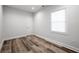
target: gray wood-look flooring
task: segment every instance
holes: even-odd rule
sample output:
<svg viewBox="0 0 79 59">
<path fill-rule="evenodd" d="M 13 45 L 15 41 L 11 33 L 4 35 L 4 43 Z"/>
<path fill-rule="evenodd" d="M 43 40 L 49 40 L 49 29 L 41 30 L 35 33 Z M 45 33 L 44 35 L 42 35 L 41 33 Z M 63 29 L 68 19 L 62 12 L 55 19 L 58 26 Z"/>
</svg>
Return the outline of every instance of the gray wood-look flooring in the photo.
<svg viewBox="0 0 79 59">
<path fill-rule="evenodd" d="M 4 41 L 2 48 L 0 52 L 3 53 L 63 53 L 74 52 L 76 52 L 65 48 L 61 48 L 56 45 L 45 40 L 34 35 L 29 35 L 25 37 L 22 37 L 14 39 Z"/>
</svg>

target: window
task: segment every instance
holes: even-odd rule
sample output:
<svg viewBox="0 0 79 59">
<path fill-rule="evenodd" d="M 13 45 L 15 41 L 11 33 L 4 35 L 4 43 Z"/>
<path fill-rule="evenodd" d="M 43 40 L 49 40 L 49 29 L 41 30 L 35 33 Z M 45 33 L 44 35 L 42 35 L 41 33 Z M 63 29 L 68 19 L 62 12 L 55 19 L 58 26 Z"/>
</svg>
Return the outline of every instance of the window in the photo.
<svg viewBox="0 0 79 59">
<path fill-rule="evenodd" d="M 66 32 L 65 21 L 65 10 L 58 10 L 60 11 L 53 12 L 51 15 L 51 29 L 52 31 L 61 32 Z"/>
</svg>

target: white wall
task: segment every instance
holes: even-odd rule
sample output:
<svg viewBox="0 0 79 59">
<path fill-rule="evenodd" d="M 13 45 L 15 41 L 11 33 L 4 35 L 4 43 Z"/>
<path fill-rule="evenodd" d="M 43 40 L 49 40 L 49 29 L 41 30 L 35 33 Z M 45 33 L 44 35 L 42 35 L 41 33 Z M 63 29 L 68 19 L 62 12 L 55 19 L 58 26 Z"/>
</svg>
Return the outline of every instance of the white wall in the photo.
<svg viewBox="0 0 79 59">
<path fill-rule="evenodd" d="M 31 34 L 33 29 L 32 30 L 33 21 L 32 17 L 32 13 L 29 13 L 21 10 L 8 7 L 4 6 L 3 9 L 4 14 L 3 12 L 3 19 L 4 17 L 3 22 L 3 39 L 7 39 L 11 38 L 25 35 L 30 34 Z"/>
<path fill-rule="evenodd" d="M 52 6 L 50 7 L 49 7 L 45 9 L 38 11 L 40 12 L 35 13 L 34 21 L 36 22 L 34 22 L 35 24 L 34 23 L 35 27 L 34 26 L 35 30 L 34 28 L 35 32 L 34 30 L 35 34 L 38 34 L 39 35 L 50 39 L 50 41 L 55 40 L 64 44 L 66 44 L 73 47 L 78 48 L 79 48 L 79 6 Z M 51 27 L 50 29 L 51 25 L 51 21 L 50 23 L 51 19 L 50 16 L 51 12 L 53 12 L 60 9 L 62 9 L 65 8 L 66 10 L 66 21 L 67 33 L 64 34 L 51 31 Z"/>
<path fill-rule="evenodd" d="M 0 4 L 0 42 L 1 44 L 2 36 L 2 6 Z"/>
<path fill-rule="evenodd" d="M 3 35 L 3 39 L 8 39 L 8 38 L 20 36 L 25 35 L 32 33 L 38 34 L 38 35 L 49 38 L 51 42 L 52 41 L 55 40 L 62 43 L 78 48 L 79 48 L 79 44 L 78 46 L 79 42 L 79 6 L 51 6 L 47 8 L 46 8 L 42 10 L 41 10 L 33 15 L 31 14 L 33 13 L 30 13 L 16 9 L 7 7 L 4 7 L 3 10 L 4 14 L 3 12 L 3 19 L 4 17 L 3 22 L 3 32 L 2 30 Z M 52 32 L 50 27 L 51 24 L 50 20 L 51 20 L 50 16 L 51 12 L 53 12 L 60 9 L 62 9 L 65 8 L 66 10 L 66 18 L 67 22 L 66 20 L 67 33 L 63 34 L 62 33 Z M 2 23 L 0 18 L 0 23 L 1 21 L 0 25 Z M 34 15 L 34 20 L 33 18 Z M 33 25 L 34 23 L 34 27 Z M 0 29 L 1 31 L 1 27 Z"/>
</svg>

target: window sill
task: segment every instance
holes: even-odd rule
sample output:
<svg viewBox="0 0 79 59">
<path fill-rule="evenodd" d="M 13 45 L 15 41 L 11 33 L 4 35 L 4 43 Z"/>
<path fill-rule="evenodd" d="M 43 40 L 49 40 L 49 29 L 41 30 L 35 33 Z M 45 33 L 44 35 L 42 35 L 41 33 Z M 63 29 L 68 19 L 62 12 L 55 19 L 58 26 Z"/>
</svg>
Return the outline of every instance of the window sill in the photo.
<svg viewBox="0 0 79 59">
<path fill-rule="evenodd" d="M 68 35 L 67 32 L 63 32 L 51 31 L 54 33 L 62 35 Z"/>
</svg>

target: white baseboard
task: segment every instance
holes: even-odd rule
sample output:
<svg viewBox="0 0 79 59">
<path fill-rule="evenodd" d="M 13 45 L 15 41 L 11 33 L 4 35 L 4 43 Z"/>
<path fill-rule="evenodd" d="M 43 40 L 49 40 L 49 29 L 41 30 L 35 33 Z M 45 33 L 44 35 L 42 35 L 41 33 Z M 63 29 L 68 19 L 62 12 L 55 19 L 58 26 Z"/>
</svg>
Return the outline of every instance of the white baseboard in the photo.
<svg viewBox="0 0 79 59">
<path fill-rule="evenodd" d="M 28 33 L 30 34 L 26 34 L 17 36 L 7 38 L 3 38 L 3 40 L 8 40 L 21 37 L 24 37 L 28 35 L 33 35 L 33 33 Z"/>
<path fill-rule="evenodd" d="M 4 41 L 3 39 L 0 43 L 0 52 Z"/>
<path fill-rule="evenodd" d="M 44 39 L 52 43 L 56 44 L 60 47 L 65 47 L 74 51 L 79 52 L 79 48 L 76 48 L 72 46 L 59 42 L 48 38 L 37 34 L 35 34 L 35 35 Z"/>
<path fill-rule="evenodd" d="M 27 36 L 27 33 L 26 35 L 15 36 L 13 37 L 5 38 L 2 40 L 10 40 L 16 38 Z"/>
</svg>

